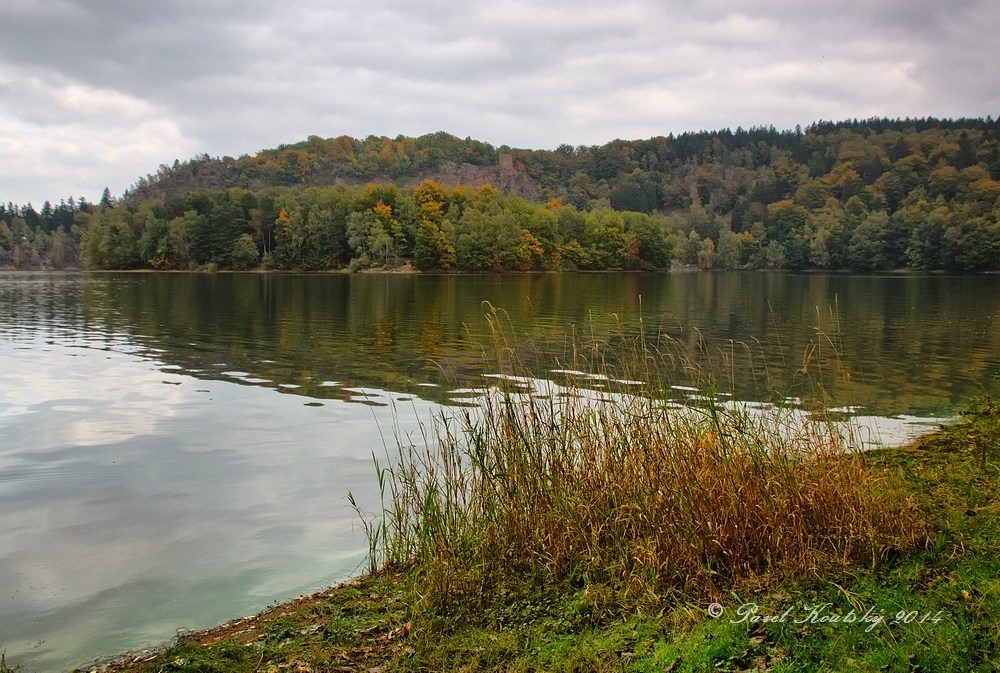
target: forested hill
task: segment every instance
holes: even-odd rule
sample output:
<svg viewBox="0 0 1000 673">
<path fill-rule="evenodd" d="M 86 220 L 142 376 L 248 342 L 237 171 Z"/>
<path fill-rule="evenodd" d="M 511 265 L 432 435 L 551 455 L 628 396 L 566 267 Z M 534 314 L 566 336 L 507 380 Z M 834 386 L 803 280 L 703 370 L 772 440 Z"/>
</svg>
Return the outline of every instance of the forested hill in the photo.
<svg viewBox="0 0 1000 673">
<path fill-rule="evenodd" d="M 899 201 L 901 189 L 928 182 L 929 172 L 942 163 L 961 169 L 980 163 L 998 180 L 1000 169 L 998 121 L 990 119 L 941 120 L 930 118 L 909 120 L 876 119 L 817 123 L 803 129 L 779 131 L 775 127 L 697 132 L 633 141 L 616 140 L 600 146 L 560 146 L 554 150 L 511 149 L 441 132 L 415 138 L 370 136 L 363 140 L 343 136 L 327 139 L 313 136 L 302 142 L 261 151 L 252 156 L 213 158 L 206 155 L 160 168 L 157 174 L 141 178 L 125 195 L 129 202 L 160 199 L 198 189 L 248 188 L 326 186 L 338 183 L 360 185 L 375 181 L 410 186 L 428 178 L 450 185 L 490 184 L 505 194 L 514 194 L 534 201 L 556 198 L 585 211 L 606 202 L 616 209 L 647 212 L 688 208 L 696 198 L 720 215 L 743 205 L 738 199 L 766 204 L 791 196 L 810 179 L 819 179 L 832 187 L 873 184 L 888 173 L 878 184 Z"/>
<path fill-rule="evenodd" d="M 141 178 L 125 195 L 126 200 L 133 202 L 165 198 L 197 189 L 213 190 L 237 187 L 255 191 L 270 187 L 290 187 L 327 186 L 335 184 L 362 185 L 373 181 L 410 186 L 425 179 L 434 179 L 448 185 L 490 184 L 507 194 L 515 194 L 533 201 L 541 196 L 540 186 L 526 174 L 522 166 L 500 161 L 501 153 L 508 150 L 470 139 L 463 139 L 441 132 L 414 138 L 399 136 L 394 139 L 373 136 L 360 140 L 345 136 L 327 139 L 313 136 L 302 142 L 261 151 L 252 156 L 214 158 L 204 155 L 182 163 L 176 160 L 172 166 L 161 165 L 157 174 Z"/>
<path fill-rule="evenodd" d="M 91 268 L 255 268 L 319 269 L 413 266 L 431 270 L 664 269 L 677 262 L 706 268 L 935 269 L 967 271 L 1000 270 L 1000 124 L 990 119 L 823 121 L 791 132 L 764 128 L 713 131 L 551 150 L 510 149 L 441 133 L 415 138 L 317 138 L 235 159 L 202 157 L 168 167 L 139 181 L 117 205 L 108 193 L 99 205 L 71 201 L 41 208 L 0 204 L 0 264 L 22 267 L 72 265 L 78 260 Z"/>
</svg>

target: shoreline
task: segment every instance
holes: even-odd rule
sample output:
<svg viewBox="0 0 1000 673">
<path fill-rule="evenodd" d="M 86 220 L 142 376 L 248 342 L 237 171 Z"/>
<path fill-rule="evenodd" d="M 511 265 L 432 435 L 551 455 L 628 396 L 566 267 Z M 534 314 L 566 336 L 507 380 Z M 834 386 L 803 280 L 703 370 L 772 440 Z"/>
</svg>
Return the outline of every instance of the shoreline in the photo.
<svg viewBox="0 0 1000 673">
<path fill-rule="evenodd" d="M 424 271 L 412 268 L 385 269 L 377 268 L 351 271 L 346 268 L 321 270 L 261 269 L 236 270 L 230 269 L 205 270 L 201 269 L 86 269 L 82 268 L 50 269 L 19 269 L 9 266 L 0 266 L 0 273 L 19 274 L 55 274 L 76 275 L 99 274 L 173 274 L 196 275 L 363 275 L 388 276 L 474 276 L 507 275 L 513 276 L 532 275 L 542 276 L 572 274 L 602 275 L 609 274 L 650 275 L 737 273 L 777 273 L 810 275 L 865 276 L 896 276 L 905 277 L 928 276 L 979 276 L 1000 275 L 1000 270 L 970 271 L 895 269 L 860 271 L 845 269 L 820 269 L 816 268 L 796 269 L 702 269 L 692 266 L 681 266 L 663 270 L 619 269 L 596 270 L 588 269 L 480 271 L 446 271 L 442 270 Z"/>
<path fill-rule="evenodd" d="M 76 669 L 106 673 L 150 673 L 173 670 L 317 673 L 322 670 L 502 670 L 554 666 L 563 658 L 585 657 L 577 670 L 608 670 L 715 670 L 722 659 L 739 665 L 734 670 L 913 670 L 914 662 L 927 661 L 919 670 L 932 670 L 947 655 L 964 670 L 982 670 L 1000 660 L 1000 645 L 995 637 L 1000 611 L 1000 529 L 1000 483 L 995 454 L 980 467 L 977 446 L 1000 445 L 1000 406 L 986 402 L 986 411 L 973 412 L 903 446 L 874 450 L 866 455 L 871 464 L 902 473 L 910 490 L 937 530 L 929 547 L 876 566 L 795 583 L 741 597 L 742 604 L 729 620 L 714 618 L 705 601 L 680 598 L 666 614 L 587 618 L 586 629 L 566 628 L 560 611 L 587 598 L 588 589 L 537 587 L 539 605 L 556 605 L 538 615 L 518 616 L 525 607 L 515 600 L 497 616 L 488 613 L 481 624 L 469 624 L 458 615 L 442 615 L 429 621 L 413 614 L 413 602 L 419 600 L 408 573 L 383 571 L 358 577 L 207 629 L 181 635 L 172 643 L 132 652 Z M 827 604 L 830 614 L 867 607 L 869 618 L 864 629 L 817 619 L 805 627 L 787 628 L 790 615 L 813 603 Z M 918 612 L 919 624 L 893 619 L 903 610 Z M 751 621 L 749 614 L 772 614 L 773 622 Z M 955 640 L 966 642 L 969 647 L 955 648 Z"/>
</svg>

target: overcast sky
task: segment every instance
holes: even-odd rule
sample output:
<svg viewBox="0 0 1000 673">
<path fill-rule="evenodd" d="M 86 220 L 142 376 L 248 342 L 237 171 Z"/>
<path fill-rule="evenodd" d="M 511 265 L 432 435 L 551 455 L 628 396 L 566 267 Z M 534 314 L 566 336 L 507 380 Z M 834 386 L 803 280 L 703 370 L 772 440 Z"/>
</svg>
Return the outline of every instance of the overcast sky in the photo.
<svg viewBox="0 0 1000 673">
<path fill-rule="evenodd" d="M 286 0 L 0 0 L 0 199 L 36 204 L 74 194 L 95 199 L 106 184 L 116 194 L 161 164 L 203 153 L 236 156 L 309 136 L 417 135 L 440 130 L 517 147 L 547 148 L 646 137 L 680 131 L 769 124 L 787 128 L 821 119 L 879 116 L 996 116 L 1000 108 L 1000 4 L 994 0 L 933 0 L 722 2 L 496 0 L 487 2 Z"/>
</svg>

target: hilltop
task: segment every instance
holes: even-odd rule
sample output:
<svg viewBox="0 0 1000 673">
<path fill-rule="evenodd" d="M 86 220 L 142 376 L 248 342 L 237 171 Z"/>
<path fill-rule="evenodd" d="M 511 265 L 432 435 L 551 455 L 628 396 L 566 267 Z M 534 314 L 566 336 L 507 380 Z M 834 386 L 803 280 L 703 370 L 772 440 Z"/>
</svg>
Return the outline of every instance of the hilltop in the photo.
<svg viewBox="0 0 1000 673">
<path fill-rule="evenodd" d="M 720 213 L 732 212 L 737 197 L 764 202 L 793 197 L 801 184 L 824 179 L 840 196 L 870 185 L 887 194 L 892 207 L 917 183 L 926 182 L 931 171 L 943 165 L 960 170 L 979 164 L 996 180 L 1000 177 L 999 124 L 992 119 L 873 119 L 814 123 L 803 129 L 779 130 L 772 126 L 692 132 L 637 140 L 614 140 L 602 145 L 560 145 L 555 150 L 509 148 L 442 132 L 416 137 L 321 138 L 314 135 L 303 141 L 235 158 L 201 156 L 167 166 L 138 180 L 125 194 L 129 202 L 164 198 L 197 189 L 211 190 L 237 188 L 259 191 L 266 188 L 392 183 L 406 187 L 430 178 L 449 186 L 491 184 L 502 192 L 534 201 L 555 198 L 585 211 L 604 199 L 615 209 L 647 212 L 687 208 L 696 200 Z M 815 202 L 822 192 L 810 194 Z"/>
<path fill-rule="evenodd" d="M 336 184 L 359 185 L 375 182 L 412 186 L 426 179 L 436 180 L 448 186 L 490 184 L 507 194 L 513 194 L 531 200 L 537 200 L 542 194 L 539 183 L 528 175 L 522 164 L 513 165 L 510 152 L 470 138 L 463 140 L 443 132 L 413 138 L 401 136 L 394 138 L 370 136 L 363 140 L 342 136 L 326 139 L 313 135 L 304 141 L 237 158 L 200 156 L 184 162 L 175 161 L 172 166 L 162 165 L 156 175 L 147 175 L 130 188 L 125 195 L 126 201 L 137 202 L 153 199 L 159 200 L 198 189 L 210 190 L 240 188 L 257 191 L 270 187 L 322 187 Z"/>
</svg>

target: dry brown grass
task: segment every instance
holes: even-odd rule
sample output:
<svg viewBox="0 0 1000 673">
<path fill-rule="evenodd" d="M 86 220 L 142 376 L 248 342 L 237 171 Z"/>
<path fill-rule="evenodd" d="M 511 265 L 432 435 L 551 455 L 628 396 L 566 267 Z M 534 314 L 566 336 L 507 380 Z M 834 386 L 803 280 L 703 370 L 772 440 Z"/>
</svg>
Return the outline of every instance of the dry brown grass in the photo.
<svg viewBox="0 0 1000 673">
<path fill-rule="evenodd" d="M 442 413 L 419 440 L 401 439 L 398 460 L 379 471 L 385 502 L 383 514 L 368 521 L 373 565 L 414 565 L 424 577 L 424 596 L 440 606 L 460 595 L 481 595 L 509 574 L 605 586 L 642 601 L 678 593 L 690 597 L 716 597 L 726 590 L 766 586 L 787 579 L 821 575 L 853 564 L 874 565 L 891 553 L 920 546 L 928 532 L 914 504 L 890 473 L 871 467 L 836 428 L 778 408 L 763 410 L 709 399 L 699 408 L 679 409 L 668 401 L 655 373 L 658 354 L 640 350 L 614 369 L 645 378 L 640 391 L 599 392 L 570 383 L 569 388 L 545 387 L 529 379 L 501 378 L 476 408 Z M 508 363 L 517 360 L 512 350 L 501 348 Z"/>
</svg>

